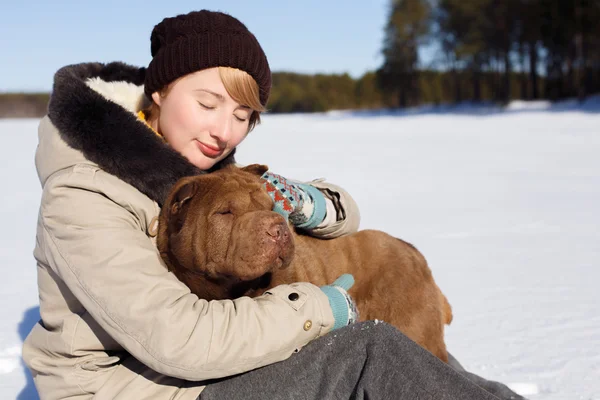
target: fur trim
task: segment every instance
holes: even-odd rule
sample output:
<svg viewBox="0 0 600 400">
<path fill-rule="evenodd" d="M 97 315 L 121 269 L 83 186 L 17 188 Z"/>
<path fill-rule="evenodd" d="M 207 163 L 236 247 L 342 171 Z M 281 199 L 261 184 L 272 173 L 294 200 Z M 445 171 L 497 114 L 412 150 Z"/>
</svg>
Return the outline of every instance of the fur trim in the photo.
<svg viewBox="0 0 600 400">
<path fill-rule="evenodd" d="M 107 100 L 117 103 L 127 110 L 133 113 L 136 113 L 140 110 L 145 108 L 149 105 L 149 101 L 145 95 L 143 86 L 138 86 L 133 83 L 123 81 L 113 82 L 106 82 L 97 76 L 93 78 L 90 78 L 85 82 L 88 87 L 100 94 Z"/>
<path fill-rule="evenodd" d="M 137 118 L 135 112 L 140 109 L 146 99 L 142 96 L 145 68 L 138 68 L 119 62 L 109 64 L 91 63 L 72 65 L 61 68 L 55 75 L 53 90 L 48 107 L 48 116 L 68 145 L 82 152 L 86 158 L 95 163 L 102 169 L 130 184 L 161 205 L 172 186 L 182 177 L 205 173 L 193 165 L 156 135 L 153 131 Z M 216 169 L 234 162 L 234 151 L 212 169 Z"/>
</svg>

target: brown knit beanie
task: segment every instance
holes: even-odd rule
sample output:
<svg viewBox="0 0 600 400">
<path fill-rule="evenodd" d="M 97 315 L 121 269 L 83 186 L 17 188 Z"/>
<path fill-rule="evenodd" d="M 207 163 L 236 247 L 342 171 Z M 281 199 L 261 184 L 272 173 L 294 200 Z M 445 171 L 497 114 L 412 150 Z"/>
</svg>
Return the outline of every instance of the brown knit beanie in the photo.
<svg viewBox="0 0 600 400">
<path fill-rule="evenodd" d="M 150 100 L 152 93 L 160 90 L 173 81 L 186 74 L 213 67 L 233 67 L 244 71 L 254 78 L 259 87 L 261 105 L 266 106 L 271 87 L 271 73 L 266 56 L 254 35 L 237 19 L 225 13 L 203 10 L 164 19 L 154 27 L 151 36 L 151 53 L 153 58 L 148 66 L 145 77 L 145 93 Z"/>
</svg>

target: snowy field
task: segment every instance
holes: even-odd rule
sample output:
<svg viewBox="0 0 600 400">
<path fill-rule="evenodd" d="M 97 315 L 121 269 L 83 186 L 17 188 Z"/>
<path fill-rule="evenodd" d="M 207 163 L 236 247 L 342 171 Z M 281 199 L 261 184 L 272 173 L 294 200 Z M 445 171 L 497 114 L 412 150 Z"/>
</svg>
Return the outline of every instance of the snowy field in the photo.
<svg viewBox="0 0 600 400">
<path fill-rule="evenodd" d="M 454 308 L 454 321 L 447 331 L 448 347 L 467 369 L 488 378 L 503 381 L 533 400 L 600 400 L 600 210 L 600 100 L 595 99 L 583 105 L 568 103 L 552 106 L 545 103 L 515 103 L 503 110 L 490 107 L 424 108 L 400 113 L 378 112 L 340 112 L 312 115 L 265 116 L 262 123 L 240 147 L 238 160 L 243 163 L 262 162 L 281 175 L 302 179 L 324 177 L 346 188 L 358 202 L 362 216 L 362 228 L 382 229 L 414 244 L 426 255 L 437 281 Z M 0 149 L 1 212 L 0 251 L 3 269 L 0 292 L 0 399 L 37 399 L 33 385 L 20 360 L 21 342 L 38 318 L 35 264 L 32 255 L 40 190 L 33 161 L 37 138 L 37 120 L 2 120 L 0 124 L 3 145 Z"/>
</svg>

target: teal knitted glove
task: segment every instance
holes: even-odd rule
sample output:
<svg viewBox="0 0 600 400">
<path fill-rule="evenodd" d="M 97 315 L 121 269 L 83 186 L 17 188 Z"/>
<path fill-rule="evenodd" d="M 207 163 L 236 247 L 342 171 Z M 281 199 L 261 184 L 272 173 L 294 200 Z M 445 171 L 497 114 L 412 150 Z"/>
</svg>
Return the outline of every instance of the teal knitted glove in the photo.
<svg viewBox="0 0 600 400">
<path fill-rule="evenodd" d="M 353 300 L 347 292 L 354 284 L 354 277 L 350 274 L 344 274 L 330 285 L 323 286 L 319 288 L 327 295 L 335 320 L 333 330 L 355 323 L 359 317 L 356 305 Z"/>
<path fill-rule="evenodd" d="M 299 228 L 308 229 L 312 229 L 316 227 L 324 220 L 326 213 L 326 203 L 324 195 L 316 188 L 310 185 L 300 183 L 289 180 L 279 175 L 268 172 L 265 172 L 261 178 L 268 193 L 274 201 L 274 211 L 289 219 L 292 224 Z"/>
</svg>

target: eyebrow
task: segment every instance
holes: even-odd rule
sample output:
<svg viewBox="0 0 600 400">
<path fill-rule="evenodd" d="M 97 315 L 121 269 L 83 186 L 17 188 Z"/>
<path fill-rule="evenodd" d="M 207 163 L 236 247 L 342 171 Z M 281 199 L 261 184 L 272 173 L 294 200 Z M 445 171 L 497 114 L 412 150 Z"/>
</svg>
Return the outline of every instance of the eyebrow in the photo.
<svg viewBox="0 0 600 400">
<path fill-rule="evenodd" d="M 224 96 L 220 94 L 207 89 L 195 89 L 194 91 L 206 92 L 214 96 L 220 101 L 222 102 L 225 101 L 225 97 Z M 248 106 L 242 105 L 241 104 L 238 108 L 248 109 L 248 110 L 252 109 Z"/>
<path fill-rule="evenodd" d="M 211 94 L 219 99 L 220 101 L 224 101 L 225 99 L 225 97 L 224 96 L 220 94 L 207 89 L 196 89 L 193 91 L 198 91 L 205 92 Z"/>
</svg>

